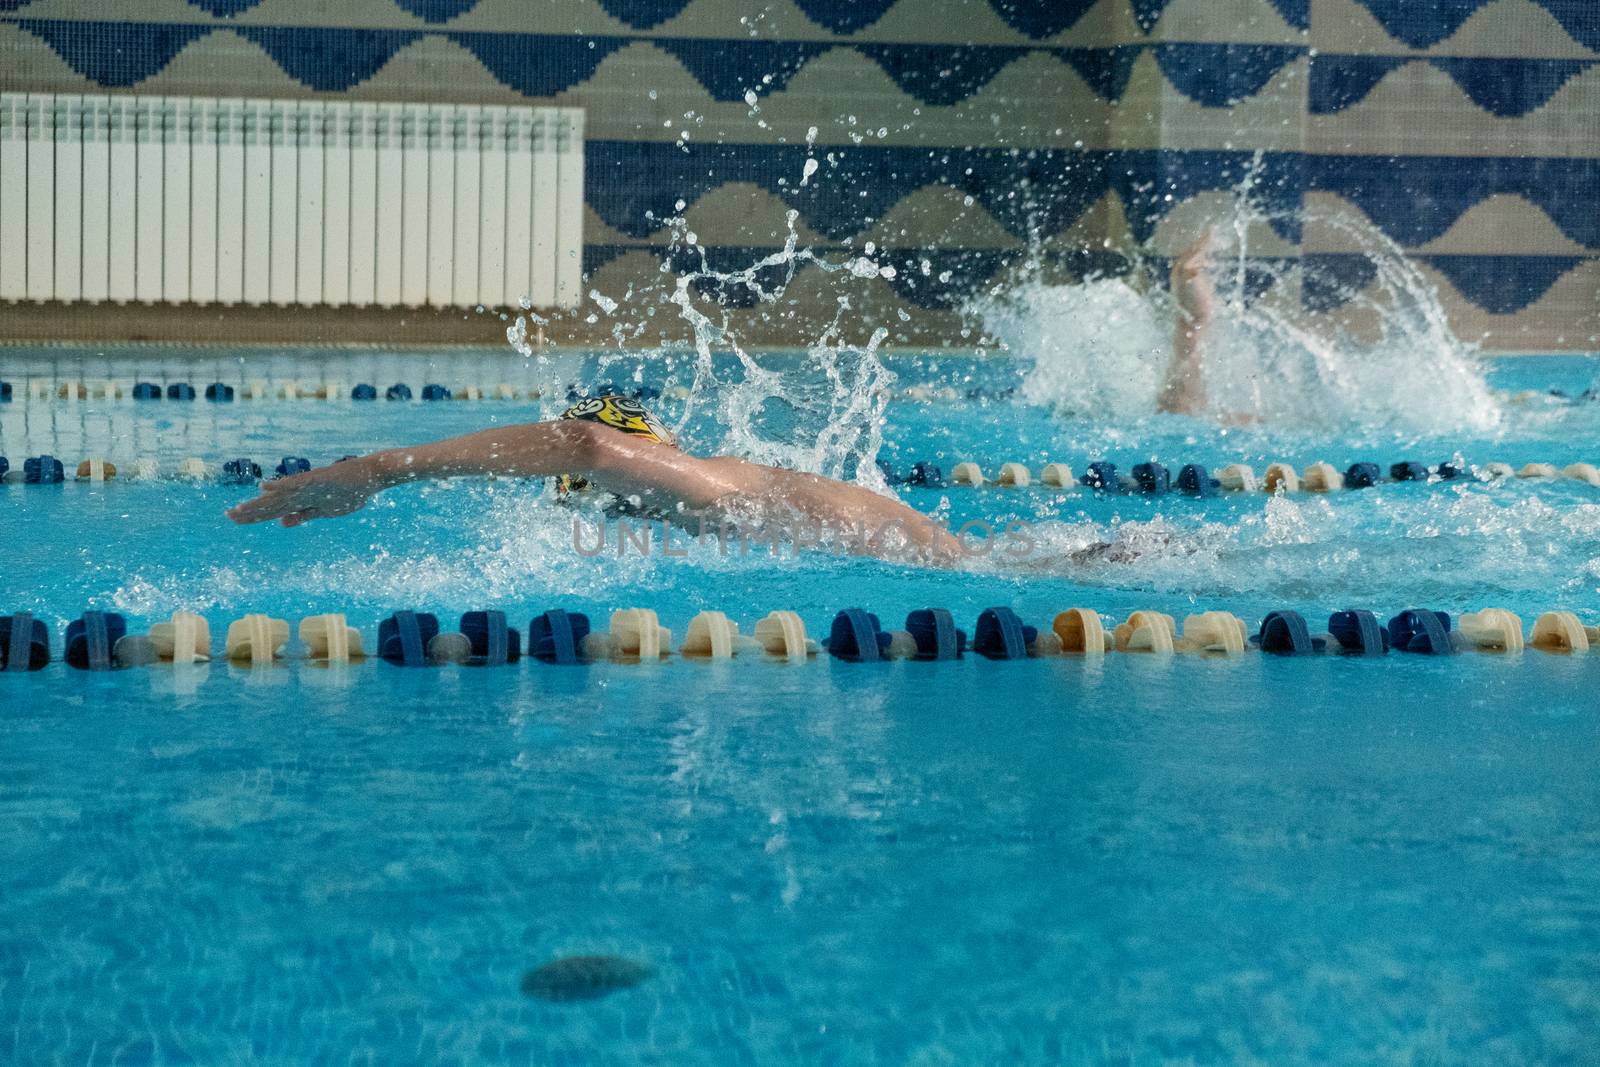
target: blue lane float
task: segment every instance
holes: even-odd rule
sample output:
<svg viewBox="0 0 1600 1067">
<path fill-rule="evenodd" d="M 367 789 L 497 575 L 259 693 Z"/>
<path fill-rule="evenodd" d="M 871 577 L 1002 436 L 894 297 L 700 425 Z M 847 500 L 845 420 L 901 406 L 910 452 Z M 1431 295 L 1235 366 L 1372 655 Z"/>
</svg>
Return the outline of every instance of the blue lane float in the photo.
<svg viewBox="0 0 1600 1067">
<path fill-rule="evenodd" d="M 939 466 L 929 462 L 917 461 L 905 472 L 896 472 L 886 463 L 880 462 L 879 467 L 889 484 L 896 486 L 936 488 L 944 485 L 943 472 Z"/>
<path fill-rule="evenodd" d="M 64 467 L 60 460 L 48 455 L 42 455 L 24 460 L 24 482 L 28 484 L 56 484 L 64 481 Z"/>
<path fill-rule="evenodd" d="M 1089 465 L 1079 479 L 1081 484 L 1094 490 L 1106 492 L 1116 492 L 1122 488 L 1117 467 L 1113 462 L 1097 461 Z"/>
<path fill-rule="evenodd" d="M 1139 492 L 1148 495 L 1163 495 L 1171 489 L 1171 478 L 1169 469 L 1160 463 L 1147 462 L 1134 465 L 1130 473 Z"/>
<path fill-rule="evenodd" d="M 235 399 L 235 390 L 233 386 L 218 382 L 207 385 L 204 392 L 204 396 L 207 401 L 219 403 L 232 403 Z"/>
<path fill-rule="evenodd" d="M 441 384 L 425 384 L 421 395 L 423 401 L 433 401 L 450 400 L 452 396 L 451 390 Z"/>
<path fill-rule="evenodd" d="M 13 399 L 13 385 L 9 382 L 0 381 L 0 403 L 10 403 Z"/>
<path fill-rule="evenodd" d="M 391 401 L 409 401 L 413 399 L 413 395 L 411 389 L 403 383 L 397 383 L 388 387 L 385 393 L 385 399 Z"/>
<path fill-rule="evenodd" d="M 1262 652 L 1279 655 L 1309 655 L 1323 651 L 1320 639 L 1313 638 L 1303 617 L 1297 612 L 1285 610 L 1271 612 L 1263 619 L 1259 631 L 1252 640 Z"/>
<path fill-rule="evenodd" d="M 1439 463 L 1435 471 L 1438 477 L 1443 481 L 1455 480 L 1466 476 L 1467 472 L 1450 461 Z"/>
<path fill-rule="evenodd" d="M 967 646 L 967 634 L 957 627 L 950 611 L 942 608 L 929 608 L 911 611 L 906 618 L 905 628 L 916 644 L 915 660 L 958 660 L 963 657 Z"/>
<path fill-rule="evenodd" d="M 3 481 L 10 468 L 9 460 L 4 456 L 0 454 L 0 481 Z"/>
<path fill-rule="evenodd" d="M 0 670 L 17 673 L 41 670 L 50 663 L 49 631 L 44 622 L 35 618 L 28 612 L 19 612 L 8 616 L 0 616 Z"/>
<path fill-rule="evenodd" d="M 1450 655 L 1456 652 L 1449 635 L 1451 623 L 1448 613 L 1427 609 L 1408 609 L 1395 616 L 1388 622 L 1388 633 L 1392 647 L 1398 651 L 1437 655 Z"/>
<path fill-rule="evenodd" d="M 162 390 L 158 384 L 147 382 L 138 382 L 131 389 L 131 398 L 137 401 L 156 401 L 162 399 Z"/>
<path fill-rule="evenodd" d="M 1028 658 L 1030 646 L 1037 640 L 1037 628 L 1024 625 L 1010 607 L 997 606 L 986 609 L 978 616 L 973 639 L 973 652 L 988 659 L 1005 660 Z"/>
<path fill-rule="evenodd" d="M 850 662 L 875 662 L 885 659 L 891 640 L 890 635 L 882 630 L 878 616 L 858 607 L 839 611 L 831 624 L 830 635 L 823 643 L 824 648 L 834 657 Z"/>
<path fill-rule="evenodd" d="M 178 401 L 192 401 L 196 399 L 196 392 L 191 384 L 184 382 L 169 384 L 166 394 L 167 399 Z"/>
<path fill-rule="evenodd" d="M 1381 470 L 1376 463 L 1368 462 L 1359 462 L 1351 465 L 1346 471 L 1344 477 L 1345 487 L 1351 489 L 1372 487 L 1382 480 Z"/>
<path fill-rule="evenodd" d="M 65 634 L 64 660 L 71 667 L 82 670 L 105 671 L 113 669 L 115 664 L 113 657 L 117 643 L 127 635 L 126 619 L 121 614 L 87 610 L 80 618 L 70 623 Z"/>
<path fill-rule="evenodd" d="M 1380 656 L 1386 654 L 1390 648 L 1389 634 L 1371 611 L 1359 610 L 1343 610 L 1330 615 L 1329 631 L 1347 655 Z"/>
<path fill-rule="evenodd" d="M 225 483 L 234 484 L 254 484 L 262 478 L 262 468 L 255 462 L 247 458 L 238 458 L 224 463 L 222 470 L 222 479 Z"/>
<path fill-rule="evenodd" d="M 428 645 L 441 631 L 435 614 L 406 611 L 398 611 L 380 623 L 378 635 L 378 654 L 384 661 L 407 667 L 429 666 Z"/>
<path fill-rule="evenodd" d="M 459 630 L 468 640 L 471 652 L 470 662 L 475 665 L 500 666 L 519 661 L 521 654 L 520 636 L 517 630 L 508 626 L 505 612 L 492 610 L 468 612 L 461 617 Z"/>
<path fill-rule="evenodd" d="M 378 395 L 376 387 L 370 384 L 362 383 L 355 386 L 351 389 L 350 399 L 354 401 L 375 401 Z"/>
<path fill-rule="evenodd" d="M 568 612 L 562 609 L 551 609 L 532 619 L 529 626 L 529 655 L 542 662 L 560 665 L 578 665 L 582 663 L 583 640 L 591 633 L 591 624 L 587 615 L 580 612 Z"/>
<path fill-rule="evenodd" d="M 1221 484 L 1219 480 L 1212 477 L 1206 467 L 1196 464 L 1187 464 L 1180 470 L 1177 481 L 1177 487 L 1179 491 L 1188 495 L 1205 497 L 1215 495 Z"/>
<path fill-rule="evenodd" d="M 1426 482 L 1429 477 L 1429 471 L 1424 464 L 1414 461 L 1402 461 L 1391 464 L 1389 471 L 1390 480 L 1397 482 L 1414 481 Z"/>
<path fill-rule="evenodd" d="M 310 461 L 304 457 L 285 456 L 275 468 L 275 476 L 281 478 L 309 472 L 311 468 Z"/>
</svg>

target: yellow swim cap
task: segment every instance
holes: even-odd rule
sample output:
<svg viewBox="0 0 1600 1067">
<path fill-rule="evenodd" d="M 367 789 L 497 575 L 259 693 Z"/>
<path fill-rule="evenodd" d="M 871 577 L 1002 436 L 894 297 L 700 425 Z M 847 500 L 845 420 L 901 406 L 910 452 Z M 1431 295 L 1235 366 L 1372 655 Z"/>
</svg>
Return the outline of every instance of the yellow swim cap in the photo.
<svg viewBox="0 0 1600 1067">
<path fill-rule="evenodd" d="M 635 399 L 621 395 L 611 394 L 582 399 L 564 411 L 560 418 L 597 422 L 625 433 L 668 445 L 676 444 L 673 435 L 658 418 Z M 561 475 L 556 482 L 560 493 L 587 488 L 587 479 L 577 475 Z"/>
<path fill-rule="evenodd" d="M 576 419 L 598 422 L 629 434 L 644 437 L 665 444 L 675 444 L 673 436 L 661 421 L 635 399 L 620 395 L 605 395 L 580 400 L 562 413 L 561 419 Z"/>
</svg>

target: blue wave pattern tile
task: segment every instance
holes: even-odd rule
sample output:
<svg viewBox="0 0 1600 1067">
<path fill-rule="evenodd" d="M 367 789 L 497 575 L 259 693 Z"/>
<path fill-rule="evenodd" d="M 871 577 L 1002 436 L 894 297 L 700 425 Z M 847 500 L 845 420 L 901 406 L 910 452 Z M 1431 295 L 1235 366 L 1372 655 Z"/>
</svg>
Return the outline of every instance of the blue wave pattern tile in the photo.
<svg viewBox="0 0 1600 1067">
<path fill-rule="evenodd" d="M 44 41 L 77 73 L 106 88 L 125 88 L 146 80 L 165 68 L 188 44 L 212 31 L 212 26 L 183 24 L 17 19 L 16 24 Z"/>
<path fill-rule="evenodd" d="M 1047 39 L 1076 25 L 1099 0 L 988 0 L 990 6 L 1010 28 L 1035 40 Z M 872 26 L 891 10 L 898 0 L 794 0 L 810 21 L 837 34 L 852 34 Z M 681 14 L 692 0 L 595 0 L 606 13 L 636 30 L 650 30 Z M 431 23 L 444 23 L 475 8 L 480 0 L 392 0 L 397 6 Z M 260 5 L 264 0 L 188 0 L 192 5 L 216 17 L 232 17 Z M 1310 26 L 1310 0 L 1270 0 L 1289 25 L 1304 30 Z M 1131 0 L 1136 20 L 1146 33 L 1152 30 L 1171 0 Z M 0 11 L 17 10 L 33 0 L 0 0 Z"/>
<path fill-rule="evenodd" d="M 1415 48 L 1426 48 L 1452 37 L 1472 15 L 1496 0 L 1356 0 L 1368 9 L 1390 35 Z M 1592 0 L 1530 0 L 1552 15 L 1577 42 L 1591 49 L 1600 49 L 1600 6 Z"/>
<path fill-rule="evenodd" d="M 885 282 L 905 302 L 928 310 L 951 310 L 960 307 L 971 294 L 1027 253 L 1005 249 L 883 249 L 873 256 L 874 262 L 894 268 L 894 275 Z M 739 270 L 778 250 L 769 246 L 721 246 L 705 249 L 672 248 L 659 245 L 592 245 L 585 248 L 583 270 L 593 274 L 631 251 L 648 255 L 654 262 L 667 262 L 675 273 L 684 274 L 709 268 L 722 271 Z M 1061 267 L 1078 276 L 1117 276 L 1127 273 L 1133 266 L 1126 256 L 1101 250 L 1036 253 L 1032 258 L 1051 266 Z M 760 296 L 748 286 L 696 281 L 691 285 L 697 295 L 711 295 L 732 307 L 754 307 Z M 1247 286 L 1253 297 L 1270 285 L 1270 273 L 1248 270 Z M 784 267 L 773 267 L 758 273 L 757 283 L 768 290 L 783 280 Z M 841 246 L 812 248 L 821 254 L 847 255 L 854 252 Z"/>
<path fill-rule="evenodd" d="M 797 5 L 811 21 L 836 33 L 847 34 L 857 32 L 874 24 L 892 8 L 899 0 L 796 0 Z M 997 10 L 1008 3 L 1020 7 L 1049 6 L 1070 6 L 1083 0 L 992 0 Z"/>
<path fill-rule="evenodd" d="M 1035 48 L 1023 46 L 936 45 L 662 37 L 648 39 L 600 35 L 444 31 L 442 35 L 472 52 L 501 83 L 525 95 L 542 99 L 564 92 L 590 78 L 607 55 L 643 39 L 673 55 L 716 101 L 739 101 L 747 90 L 778 91 L 806 64 L 834 48 L 852 49 L 875 63 L 908 95 L 929 106 L 951 106 L 975 95 L 1005 67 L 1031 53 L 1043 51 L 1072 66 L 1099 95 L 1114 102 L 1125 92 L 1134 61 L 1151 49 L 1169 83 L 1189 98 L 1211 108 L 1229 107 L 1259 92 L 1283 67 L 1306 53 L 1298 46 L 1191 43 L 1139 44 L 1101 48 Z M 45 41 L 78 73 L 106 87 L 127 87 L 159 73 L 186 44 L 220 29 L 237 33 L 259 45 L 285 73 L 313 90 L 342 92 L 372 77 L 402 49 L 432 31 L 371 28 L 142 23 L 18 19 L 17 24 Z"/>
<path fill-rule="evenodd" d="M 329 28 L 310 30 L 277 27 L 237 26 L 232 31 L 261 47 L 286 74 L 310 88 L 321 91 L 343 91 L 369 79 L 385 66 L 399 50 L 419 39 L 421 35 L 415 31 Z"/>
<path fill-rule="evenodd" d="M 1588 259 L 1578 256 L 1561 256 L 1472 254 L 1468 255 L 1423 255 L 1416 258 L 1439 271 L 1463 297 L 1486 312 L 1499 315 L 1514 315 L 1538 301 L 1567 274 L 1584 263 L 1600 263 L 1600 258 Z M 1341 306 L 1376 280 L 1378 268 L 1367 256 L 1357 253 L 1308 253 L 1302 257 L 1302 302 L 1309 310 L 1326 311 Z"/>
<path fill-rule="evenodd" d="M 594 140 L 588 144 L 586 200 L 607 224 L 630 236 L 643 238 L 658 230 L 679 198 L 692 204 L 712 189 L 732 181 L 755 183 L 799 210 L 805 223 L 835 240 L 857 234 L 913 192 L 941 184 L 973 197 L 1010 233 L 1020 238 L 1060 233 L 1109 190 L 1119 193 L 1134 237 L 1145 241 L 1170 208 L 1198 192 L 1231 188 L 1245 176 L 1253 162 L 1253 153 L 1213 151 L 1014 149 L 993 148 L 843 147 L 830 149 L 825 179 L 799 188 L 790 179 L 802 170 L 808 151 L 801 145 L 670 144 Z M 1304 157 L 1297 153 L 1266 153 L 1256 190 L 1281 236 L 1298 241 Z M 1016 196 L 1018 189 L 1034 191 L 1032 196 Z"/>
<path fill-rule="evenodd" d="M 830 243 L 857 236 L 916 191 L 941 186 L 972 197 L 1007 233 L 1020 240 L 1058 235 L 1108 192 L 1120 198 L 1131 238 L 1146 241 L 1173 206 L 1198 193 L 1233 188 L 1248 171 L 1258 135 L 1249 112 L 1238 112 L 1239 137 L 1228 136 L 1231 109 L 1256 98 L 1310 52 L 1303 44 L 1096 40 L 1092 33 L 1060 43 L 1101 0 L 984 0 L 1016 37 L 1006 44 L 956 44 L 852 39 L 882 21 L 902 0 L 794 0 L 807 20 L 827 33 L 800 39 L 709 38 L 652 32 L 682 14 L 693 0 L 582 0 L 577 9 L 600 33 L 547 33 L 536 16 L 510 33 L 451 28 L 451 21 L 483 7 L 479 0 L 390 0 L 417 22 L 402 28 L 253 25 L 233 17 L 260 8 L 260 0 L 190 0 L 194 22 L 138 21 L 138 14 L 172 11 L 149 0 L 129 0 L 117 9 L 132 22 L 0 16 L 36 39 L 59 55 L 77 74 L 109 90 L 136 88 L 209 33 L 231 33 L 258 46 L 288 78 L 318 93 L 341 93 L 367 82 L 409 46 L 444 39 L 472 54 L 498 83 L 534 101 L 576 92 L 578 103 L 602 64 L 659 64 L 666 52 L 717 102 L 805 89 L 826 115 L 834 103 L 827 84 L 795 78 L 810 65 L 845 48 L 879 68 L 909 100 L 930 107 L 958 106 L 984 92 L 1011 64 L 1027 61 L 1050 79 L 1047 56 L 1072 69 L 1099 98 L 1115 105 L 1125 99 L 1135 67 L 1148 52 L 1172 92 L 1215 112 L 1215 145 L 1234 140 L 1239 150 L 1081 150 L 1023 145 L 1014 147 L 829 145 L 819 182 L 794 184 L 808 156 L 802 145 L 594 140 L 588 146 L 586 201 L 602 220 L 628 238 L 648 242 L 680 199 L 693 203 L 729 182 L 753 183 L 800 212 L 805 223 Z M 1600 145 L 1570 145 L 1552 158 L 1511 158 L 1458 138 L 1449 156 L 1317 154 L 1299 145 L 1264 153 L 1256 192 L 1284 239 L 1300 241 L 1299 210 L 1305 191 L 1331 192 L 1356 203 L 1387 236 L 1413 250 L 1444 234 L 1470 209 L 1497 194 L 1519 195 L 1539 207 L 1568 239 L 1600 251 Z M 1424 61 L 1451 78 L 1471 102 L 1460 111 L 1475 121 L 1482 112 L 1513 122 L 1535 114 L 1577 79 L 1581 107 L 1595 108 L 1597 58 L 1321 53 L 1311 57 L 1303 107 L 1314 116 L 1387 105 L 1369 100 L 1376 86 L 1407 64 Z M 1568 275 L 1597 260 L 1556 246 L 1549 255 L 1504 255 L 1490 243 L 1480 255 L 1417 255 L 1474 306 L 1501 316 L 1524 312 Z M 906 302 L 946 310 L 996 275 L 1015 253 L 990 247 L 880 253 L 897 271 L 890 283 Z M 1491 0 L 1358 0 L 1399 43 L 1421 50 L 1446 41 Z M 1333 307 L 1373 281 L 1369 260 L 1307 247 L 1303 260 L 1303 298 L 1309 307 Z M 1600 50 L 1600 1 L 1530 0 L 1581 44 Z M 1155 31 L 1172 0 L 1116 0 L 1146 34 Z M 1267 0 L 1291 28 L 1311 26 L 1310 0 Z M 766 250 L 727 245 L 707 251 L 713 266 L 744 265 Z M 605 244 L 585 249 L 585 268 L 597 270 L 633 246 Z M 695 263 L 653 245 L 646 250 L 684 270 Z M 929 115 L 918 132 L 937 139 L 945 118 Z M 1452 115 L 1428 115 L 1425 120 L 1449 137 Z M 25 12 L 32 0 L 0 0 L 0 12 Z M 1539 137 L 1559 137 L 1561 124 L 1538 120 Z M 217 70 L 217 95 L 231 95 L 226 70 Z M 718 293 L 733 303 L 749 302 L 749 291 Z M 1272 144 L 1284 144 L 1275 111 Z M 627 108 L 606 89 L 604 106 Z"/>
<path fill-rule="evenodd" d="M 1538 300 L 1564 276 L 1584 261 L 1581 256 L 1479 255 L 1426 255 L 1419 258 L 1445 275 L 1460 293 L 1477 306 L 1493 314 L 1512 314 L 1522 310 Z"/>
<path fill-rule="evenodd" d="M 1480 107 L 1501 118 L 1521 117 L 1543 106 L 1570 80 L 1600 64 L 1600 60 L 1417 56 L 1344 55 L 1319 53 L 1312 59 L 1309 98 L 1310 111 L 1314 114 L 1334 114 L 1362 101 L 1390 73 L 1412 62 L 1426 62 L 1448 75 Z"/>
<path fill-rule="evenodd" d="M 585 38 L 571 35 L 556 37 L 533 34 L 479 33 L 454 32 L 446 35 L 477 57 L 497 80 L 508 87 L 527 96 L 541 98 L 553 96 L 591 77 L 604 59 L 627 42 L 626 38 Z"/>
<path fill-rule="evenodd" d="M 1416 247 L 1440 236 L 1471 207 L 1496 194 L 1518 194 L 1539 206 L 1565 235 L 1585 246 L 1600 249 L 1600 215 L 1593 209 L 1600 186 L 1600 159 L 1505 157 L 1450 157 L 1308 156 L 1307 188 L 1343 195 L 1357 204 L 1384 232 L 1404 246 Z"/>
<path fill-rule="evenodd" d="M 1273 6 L 1290 26 L 1302 30 L 1310 29 L 1310 0 L 1271 0 Z M 1138 24 L 1146 33 L 1151 32 L 1172 0 L 1131 0 L 1134 17 Z"/>
</svg>

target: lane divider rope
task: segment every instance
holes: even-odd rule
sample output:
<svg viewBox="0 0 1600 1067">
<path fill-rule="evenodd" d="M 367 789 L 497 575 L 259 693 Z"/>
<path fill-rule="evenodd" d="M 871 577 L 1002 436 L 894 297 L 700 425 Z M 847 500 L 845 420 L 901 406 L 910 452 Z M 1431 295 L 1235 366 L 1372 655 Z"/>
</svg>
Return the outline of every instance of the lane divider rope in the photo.
<svg viewBox="0 0 1600 1067">
<path fill-rule="evenodd" d="M 1600 466 L 1580 461 L 1561 467 L 1547 463 L 1529 463 L 1518 469 L 1504 462 L 1490 462 L 1476 467 L 1448 462 L 1429 467 L 1411 460 L 1391 464 L 1387 478 L 1375 462 L 1356 462 L 1343 472 L 1321 460 L 1297 473 L 1289 463 L 1271 463 L 1259 479 L 1248 464 L 1229 464 L 1212 475 L 1204 465 L 1187 464 L 1174 479 L 1168 467 L 1156 462 L 1138 463 L 1125 476 L 1112 461 L 1092 461 L 1079 476 L 1064 462 L 1047 462 L 1036 478 L 1023 462 L 1003 463 L 992 480 L 975 461 L 961 461 L 954 466 L 947 480 L 938 464 L 920 461 L 901 473 L 883 468 L 890 485 L 907 488 L 995 488 L 1009 490 L 1037 487 L 1059 493 L 1086 490 L 1101 494 L 1159 496 L 1172 493 L 1203 498 L 1223 493 L 1335 493 L 1393 483 L 1496 482 L 1506 480 L 1573 481 L 1600 488 Z M 304 456 L 287 456 L 267 467 L 246 456 L 216 464 L 199 457 L 183 457 L 172 469 L 170 478 L 194 481 L 219 480 L 227 484 L 254 485 L 268 469 L 276 478 L 312 470 L 312 462 Z M 168 477 L 157 459 L 142 456 L 122 465 L 105 456 L 91 455 L 70 468 L 76 481 L 153 480 Z M 0 454 L 0 483 L 59 484 L 68 480 L 67 467 L 56 457 L 46 454 L 25 458 L 17 469 L 6 456 Z"/>
<path fill-rule="evenodd" d="M 758 660 L 803 663 L 822 653 L 846 662 L 958 660 L 970 652 L 993 661 L 1055 656 L 1168 655 L 1239 657 L 1254 651 L 1281 656 L 1336 655 L 1379 657 L 1392 651 L 1445 657 L 1462 653 L 1516 653 L 1528 648 L 1559 654 L 1583 654 L 1600 645 L 1600 626 L 1586 626 L 1569 610 L 1544 611 L 1527 632 L 1519 615 L 1493 607 L 1452 618 L 1445 612 L 1422 608 L 1402 610 L 1382 625 L 1371 611 L 1347 609 L 1330 615 L 1325 629 L 1313 629 L 1298 611 L 1270 611 L 1251 635 L 1243 619 L 1224 611 L 1191 613 L 1181 623 L 1162 611 L 1138 610 L 1110 629 L 1096 610 L 1077 606 L 1058 613 L 1045 630 L 1024 623 L 1011 607 L 994 606 L 979 613 L 970 639 L 946 608 L 912 610 L 901 630 L 885 630 L 878 615 L 860 607 L 838 611 L 821 643 L 810 639 L 798 614 L 772 611 L 746 636 L 723 611 L 705 610 L 691 620 L 676 655 L 689 660 Z M 527 656 L 554 665 L 657 662 L 674 656 L 673 636 L 651 608 L 614 610 L 607 631 L 595 631 L 585 613 L 551 609 L 530 620 L 527 643 L 501 610 L 466 612 L 455 630 L 445 630 L 435 614 L 401 609 L 380 622 L 373 655 L 398 667 L 421 668 L 450 664 L 505 667 Z M 73 668 L 95 672 L 165 662 L 179 665 L 206 662 L 213 656 L 208 621 L 196 613 L 180 611 L 145 634 L 132 634 L 121 614 L 88 610 L 66 628 L 62 659 Z M 366 655 L 362 634 L 339 613 L 309 615 L 297 625 L 298 645 L 291 645 L 289 621 L 256 612 L 229 622 L 221 656 L 235 665 L 263 668 L 292 659 L 328 664 L 360 662 Z M 0 616 L 0 673 L 36 672 L 52 663 L 52 636 L 44 621 L 25 611 Z"/>
</svg>

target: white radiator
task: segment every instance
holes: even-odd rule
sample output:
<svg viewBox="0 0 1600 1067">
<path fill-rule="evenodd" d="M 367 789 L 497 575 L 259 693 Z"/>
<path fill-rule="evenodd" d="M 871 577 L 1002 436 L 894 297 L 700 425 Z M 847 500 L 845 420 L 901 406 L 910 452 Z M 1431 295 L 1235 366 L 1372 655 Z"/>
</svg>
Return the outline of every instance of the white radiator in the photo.
<svg viewBox="0 0 1600 1067">
<path fill-rule="evenodd" d="M 535 307 L 572 306 L 579 300 L 582 251 L 583 115 L 580 109 L 170 97 L 0 93 L 0 299 L 321 306 L 509 306 L 526 297 Z"/>
</svg>

